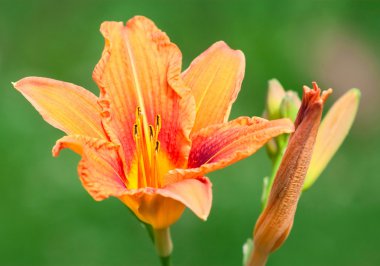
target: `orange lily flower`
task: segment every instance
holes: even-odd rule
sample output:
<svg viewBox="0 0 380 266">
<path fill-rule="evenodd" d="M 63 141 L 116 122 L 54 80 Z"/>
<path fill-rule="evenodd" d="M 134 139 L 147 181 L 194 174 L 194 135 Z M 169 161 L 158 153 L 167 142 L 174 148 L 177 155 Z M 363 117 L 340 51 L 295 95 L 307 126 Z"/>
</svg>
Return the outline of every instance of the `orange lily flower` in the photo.
<svg viewBox="0 0 380 266">
<path fill-rule="evenodd" d="M 185 72 L 181 74 L 181 53 L 175 44 L 146 17 L 134 17 L 124 25 L 120 22 L 104 22 L 100 28 L 105 40 L 105 46 L 102 56 L 93 73 L 93 77 L 100 90 L 99 98 L 81 87 L 68 83 L 40 77 L 27 77 L 15 83 L 14 87 L 22 93 L 40 113 L 46 121 L 67 134 L 57 142 L 53 149 L 53 155 L 57 156 L 62 148 L 69 148 L 81 155 L 78 171 L 83 186 L 95 200 L 102 200 L 110 196 L 116 196 L 131 209 L 139 219 L 157 229 L 167 228 L 179 218 L 186 206 L 202 219 L 206 219 L 210 211 L 212 199 L 211 183 L 205 174 L 231 164 L 252 154 L 270 139 L 280 134 L 294 131 L 292 123 L 286 119 L 271 121 L 259 118 L 243 117 L 227 122 L 232 104 L 236 98 L 244 75 L 245 62 L 243 53 L 230 49 L 224 42 L 217 42 L 197 58 Z"/>
</svg>

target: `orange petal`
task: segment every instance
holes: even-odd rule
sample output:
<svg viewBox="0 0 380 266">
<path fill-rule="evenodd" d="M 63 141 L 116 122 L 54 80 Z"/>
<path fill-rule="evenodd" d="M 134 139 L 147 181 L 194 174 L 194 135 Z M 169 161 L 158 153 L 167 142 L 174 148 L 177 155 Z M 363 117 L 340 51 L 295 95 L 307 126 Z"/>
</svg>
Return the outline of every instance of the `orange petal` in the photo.
<svg viewBox="0 0 380 266">
<path fill-rule="evenodd" d="M 308 189 L 313 184 L 332 158 L 343 142 L 349 131 L 353 123 L 358 109 L 360 97 L 360 91 L 356 89 L 352 89 L 339 98 L 331 108 L 323 120 L 319 129 L 308 173 L 305 180 L 304 189 Z"/>
<path fill-rule="evenodd" d="M 107 148 L 117 150 L 118 146 L 104 139 L 93 138 L 91 137 L 80 135 L 68 135 L 70 136 L 65 136 L 58 140 L 52 150 L 52 153 L 54 157 L 58 156 L 61 150 L 67 148 L 81 155 L 83 154 L 83 150 L 89 147 L 95 147 L 96 149 L 99 147 L 106 146 Z"/>
<path fill-rule="evenodd" d="M 240 51 L 231 49 L 223 42 L 217 42 L 210 47 L 193 61 L 190 66 L 182 75 L 185 82 L 191 89 L 196 101 L 196 121 L 192 132 L 196 132 L 202 128 L 214 124 L 226 122 L 230 113 L 231 107 L 237 96 L 244 76 L 245 62 L 244 54 Z"/>
<path fill-rule="evenodd" d="M 155 189 L 145 188 L 134 191 L 130 191 L 118 198 L 131 209 L 139 219 L 145 223 L 149 224 L 156 229 L 160 229 L 167 228 L 178 220 L 184 211 L 185 207 L 182 203 L 176 200 L 169 197 L 163 196 L 157 193 Z"/>
<path fill-rule="evenodd" d="M 176 183 L 171 184 L 162 189 L 158 190 L 161 195 L 175 199 L 182 203 L 196 214 L 200 219 L 206 220 L 210 212 L 212 203 L 212 185 L 207 177 L 204 177 L 196 179 L 186 179 Z"/>
<path fill-rule="evenodd" d="M 136 120 L 135 111 L 137 107 L 141 108 L 145 133 L 148 138 L 148 125 L 154 125 L 156 115 L 160 115 L 162 120 L 162 126 L 159 136 L 162 150 L 169 154 L 174 164 L 178 166 L 184 164 L 190 148 L 190 142 L 188 136 L 192 127 L 194 118 L 194 101 L 189 90 L 181 83 L 179 78 L 181 69 L 181 54 L 179 50 L 169 39 L 166 34 L 160 31 L 149 19 L 142 17 L 133 17 L 125 26 L 120 22 L 104 22 L 101 27 L 101 31 L 105 39 L 105 46 L 103 54 L 93 73 L 93 77 L 100 88 L 103 108 L 105 117 L 104 123 L 109 131 L 113 131 L 110 135 L 113 142 L 120 143 L 124 153 L 124 160 L 130 164 L 133 159 L 135 148 L 132 132 Z"/>
<path fill-rule="evenodd" d="M 46 78 L 34 77 L 27 77 L 13 84 L 16 89 L 21 92 L 24 96 L 37 110 L 48 123 L 68 134 L 78 134 L 101 138 L 105 138 L 104 132 L 101 123 L 100 108 L 97 102 L 97 97 L 90 92 L 81 87 L 77 86 L 73 84 Z"/>
<path fill-rule="evenodd" d="M 167 228 L 178 220 L 182 214 L 185 206 L 192 210 L 199 217 L 204 220 L 206 220 L 210 212 L 212 200 L 211 182 L 205 177 L 197 179 L 189 179 L 178 182 L 159 189 L 146 188 L 130 191 L 119 197 L 136 215 L 142 221 L 151 225 L 156 229 L 163 228 Z"/>
<path fill-rule="evenodd" d="M 125 176 L 123 172 L 122 164 L 117 153 L 117 148 L 114 144 L 101 139 L 91 138 L 85 136 L 73 135 L 61 138 L 53 149 L 53 153 L 56 157 L 62 148 L 69 148 L 82 155 L 82 159 L 78 166 L 78 173 L 84 187 L 95 200 L 102 200 L 111 196 L 119 196 L 126 193 Z"/>
<path fill-rule="evenodd" d="M 293 125 L 291 121 L 287 119 L 282 119 L 270 121 L 256 117 L 251 118 L 247 117 L 241 117 L 230 122 L 211 126 L 203 129 L 192 137 L 193 145 L 189 156 L 188 169 L 177 169 L 170 171 L 165 178 L 166 185 L 184 178 L 191 178 L 203 175 L 207 173 L 227 166 L 251 155 L 264 145 L 270 139 L 284 133 L 289 133 L 293 131 Z"/>
</svg>

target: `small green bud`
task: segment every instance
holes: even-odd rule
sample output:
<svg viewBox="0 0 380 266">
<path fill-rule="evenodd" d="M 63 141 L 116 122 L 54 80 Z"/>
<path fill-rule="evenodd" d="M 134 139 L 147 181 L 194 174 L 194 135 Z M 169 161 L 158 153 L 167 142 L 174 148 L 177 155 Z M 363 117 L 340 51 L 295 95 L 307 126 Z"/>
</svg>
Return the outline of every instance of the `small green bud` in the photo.
<svg viewBox="0 0 380 266">
<path fill-rule="evenodd" d="M 285 95 L 285 92 L 282 86 L 277 79 L 273 79 L 268 82 L 268 89 L 266 105 L 266 109 L 268 116 L 269 120 L 281 118 L 280 117 L 280 109 L 281 103 Z"/>
<path fill-rule="evenodd" d="M 284 96 L 280 106 L 280 117 L 283 118 L 288 118 L 292 120 L 294 122 L 301 104 L 301 102 L 299 98 L 297 93 L 293 91 L 287 91 Z"/>
</svg>

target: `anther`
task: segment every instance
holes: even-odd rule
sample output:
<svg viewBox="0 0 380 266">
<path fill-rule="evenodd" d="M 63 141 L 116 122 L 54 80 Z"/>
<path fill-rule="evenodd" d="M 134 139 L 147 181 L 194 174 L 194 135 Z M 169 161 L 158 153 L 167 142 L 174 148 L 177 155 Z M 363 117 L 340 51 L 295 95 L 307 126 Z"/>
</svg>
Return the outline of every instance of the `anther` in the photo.
<svg viewBox="0 0 380 266">
<path fill-rule="evenodd" d="M 160 147 L 160 143 L 157 139 L 155 147 L 155 152 L 158 152 Z"/>
<path fill-rule="evenodd" d="M 160 115 L 157 115 L 156 118 L 156 122 L 155 127 L 156 125 L 156 131 L 158 135 L 159 130 L 160 132 L 161 126 L 161 119 Z"/>
<path fill-rule="evenodd" d="M 136 120 L 139 120 L 141 116 L 141 108 L 138 106 L 136 109 Z"/>
<path fill-rule="evenodd" d="M 149 134 L 151 139 L 153 139 L 154 135 L 154 130 L 152 125 L 149 125 Z"/>
<path fill-rule="evenodd" d="M 134 131 L 134 137 L 137 138 L 138 136 L 138 125 L 136 124 L 134 124 L 133 129 L 134 127 L 133 133 Z"/>
</svg>

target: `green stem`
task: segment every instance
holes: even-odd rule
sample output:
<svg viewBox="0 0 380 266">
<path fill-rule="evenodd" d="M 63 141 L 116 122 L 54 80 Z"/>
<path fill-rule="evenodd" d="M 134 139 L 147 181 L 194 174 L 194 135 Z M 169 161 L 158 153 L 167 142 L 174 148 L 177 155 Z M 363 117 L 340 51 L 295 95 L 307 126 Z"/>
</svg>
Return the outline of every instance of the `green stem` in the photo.
<svg viewBox="0 0 380 266">
<path fill-rule="evenodd" d="M 161 265 L 164 266 L 170 266 L 172 265 L 170 256 L 166 257 L 160 257 Z"/>
<path fill-rule="evenodd" d="M 153 229 L 154 241 L 155 246 L 156 250 L 157 253 L 160 258 L 162 266 L 170 266 L 171 262 L 170 258 L 173 248 L 173 246 L 170 233 L 170 228 L 165 228 L 163 229 Z"/>
<path fill-rule="evenodd" d="M 151 225 L 140 221 L 143 227 L 147 230 L 149 237 L 154 244 L 154 238 L 153 227 Z"/>
</svg>

